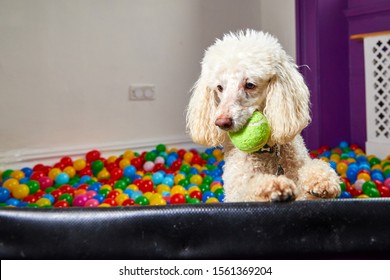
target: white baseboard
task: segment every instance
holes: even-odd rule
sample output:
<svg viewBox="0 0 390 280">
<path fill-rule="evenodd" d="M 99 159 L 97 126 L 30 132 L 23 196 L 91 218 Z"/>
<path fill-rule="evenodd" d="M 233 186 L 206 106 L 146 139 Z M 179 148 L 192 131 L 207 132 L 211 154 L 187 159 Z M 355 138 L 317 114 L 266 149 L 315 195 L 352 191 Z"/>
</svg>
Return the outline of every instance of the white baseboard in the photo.
<svg viewBox="0 0 390 280">
<path fill-rule="evenodd" d="M 369 155 L 374 155 L 381 159 L 385 159 L 389 154 L 390 156 L 390 142 L 381 142 L 367 141 L 366 144 L 366 154 Z"/>
<path fill-rule="evenodd" d="M 0 170 L 11 169 L 17 169 L 25 167 L 32 167 L 36 164 L 39 163 L 51 165 L 59 161 L 60 158 L 64 156 L 69 156 L 74 159 L 84 157 L 87 152 L 91 150 L 99 150 L 105 158 L 106 157 L 112 155 L 118 156 L 126 150 L 130 150 L 137 152 L 149 151 L 155 149 L 156 145 L 160 143 L 165 144 L 167 148 L 192 149 L 204 150 L 205 147 L 194 143 L 189 137 L 183 136 L 177 136 L 179 137 L 159 138 L 131 141 L 95 144 L 75 146 L 40 149 L 22 149 L 4 152 L 0 152 Z"/>
</svg>

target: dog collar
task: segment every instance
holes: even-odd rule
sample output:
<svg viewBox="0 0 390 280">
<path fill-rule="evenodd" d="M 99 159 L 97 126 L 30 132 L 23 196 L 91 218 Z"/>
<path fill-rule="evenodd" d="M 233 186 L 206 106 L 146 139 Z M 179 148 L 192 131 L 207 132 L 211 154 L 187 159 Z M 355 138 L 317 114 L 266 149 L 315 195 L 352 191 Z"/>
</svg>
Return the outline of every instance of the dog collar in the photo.
<svg viewBox="0 0 390 280">
<path fill-rule="evenodd" d="M 262 154 L 267 153 L 276 153 L 276 159 L 277 169 L 275 175 L 277 176 L 284 175 L 284 170 L 281 164 L 280 163 L 281 157 L 280 153 L 280 149 L 279 145 L 276 144 L 273 146 L 272 147 L 266 144 L 264 147 L 254 153 Z"/>
</svg>

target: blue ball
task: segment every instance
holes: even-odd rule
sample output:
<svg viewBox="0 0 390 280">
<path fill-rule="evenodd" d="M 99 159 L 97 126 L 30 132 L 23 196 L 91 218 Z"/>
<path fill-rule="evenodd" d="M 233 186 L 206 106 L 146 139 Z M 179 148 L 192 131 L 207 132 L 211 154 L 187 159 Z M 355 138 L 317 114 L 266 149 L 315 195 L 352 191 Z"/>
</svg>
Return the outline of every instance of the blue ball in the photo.
<svg viewBox="0 0 390 280">
<path fill-rule="evenodd" d="M 358 173 L 353 169 L 348 169 L 346 173 L 347 178 L 352 182 L 350 183 L 354 183 L 356 181 Z"/>
<path fill-rule="evenodd" d="M 327 158 L 329 158 L 331 156 L 331 152 L 329 151 L 325 151 L 320 155 Z"/>
<path fill-rule="evenodd" d="M 47 199 L 52 203 L 50 204 L 54 204 L 55 200 L 54 196 L 50 194 L 45 194 L 41 196 L 43 197 L 41 198 L 45 198 Z"/>
<path fill-rule="evenodd" d="M 60 185 L 66 184 L 68 183 L 70 179 L 68 174 L 63 172 L 63 173 L 58 174 L 56 177 L 55 182 Z"/>
<path fill-rule="evenodd" d="M 214 163 L 218 162 L 217 161 L 214 157 L 210 157 L 207 161 L 207 164 L 214 165 Z"/>
<path fill-rule="evenodd" d="M 192 167 L 190 168 L 190 172 L 188 173 L 193 174 L 199 174 L 198 170 L 196 168 Z"/>
<path fill-rule="evenodd" d="M 340 198 L 352 198 L 351 194 L 350 193 L 346 191 L 342 191 L 339 197 Z"/>
<path fill-rule="evenodd" d="M 225 196 L 225 194 L 220 194 L 217 198 L 220 202 L 224 202 Z"/>
<path fill-rule="evenodd" d="M 333 161 L 329 161 L 330 166 L 335 170 L 336 170 L 337 163 Z"/>
<path fill-rule="evenodd" d="M 131 176 L 131 178 L 130 178 L 133 183 L 136 179 L 142 179 L 142 176 L 138 174 L 134 174 L 136 175 Z"/>
<path fill-rule="evenodd" d="M 371 176 L 371 180 L 377 180 L 382 182 L 382 183 L 384 182 L 384 178 L 383 174 L 377 173 L 372 173 Z"/>
<path fill-rule="evenodd" d="M 225 163 L 225 162 L 226 161 L 222 160 L 218 163 L 218 168 L 222 169 L 224 167 Z"/>
<path fill-rule="evenodd" d="M 125 189 L 123 192 L 123 193 L 128 195 L 130 198 L 134 192 L 134 190 L 130 189 Z"/>
<path fill-rule="evenodd" d="M 19 184 L 25 184 L 29 181 L 30 181 L 29 177 L 25 177 L 19 180 Z"/>
<path fill-rule="evenodd" d="M 367 158 L 365 156 L 361 155 L 356 158 L 356 159 L 359 164 L 361 163 L 368 162 Z"/>
<path fill-rule="evenodd" d="M 352 151 L 349 151 L 347 154 L 349 158 L 356 158 L 356 152 Z"/>
<path fill-rule="evenodd" d="M 168 185 L 168 186 L 172 187 L 174 183 L 174 179 L 170 177 L 167 176 L 162 180 L 162 184 Z"/>
<path fill-rule="evenodd" d="M 21 201 L 17 199 L 13 198 L 10 198 L 4 202 L 10 206 L 14 206 L 17 207 L 20 203 Z"/>
<path fill-rule="evenodd" d="M 102 183 L 98 182 L 96 182 L 92 184 L 87 188 L 88 191 L 92 191 L 90 190 L 97 192 L 99 191 L 102 185 Z"/>
<path fill-rule="evenodd" d="M 177 158 L 171 155 L 169 155 L 166 160 L 166 164 L 169 166 L 173 165 L 172 164 Z"/>
<path fill-rule="evenodd" d="M 339 147 L 343 149 L 344 148 L 348 148 L 349 146 L 348 142 L 346 141 L 341 141 L 339 145 Z"/>
<path fill-rule="evenodd" d="M 203 193 L 202 197 L 202 201 L 205 202 L 210 198 L 213 197 L 215 197 L 215 194 L 214 193 L 210 191 L 207 191 Z"/>
<path fill-rule="evenodd" d="M 131 199 L 135 200 L 142 195 L 142 192 L 140 191 L 134 191 L 132 195 L 131 194 Z"/>
<path fill-rule="evenodd" d="M 136 171 L 137 171 L 135 167 L 131 165 L 129 165 L 125 167 L 123 171 L 123 175 L 128 178 L 132 178 L 136 173 Z"/>
<path fill-rule="evenodd" d="M 19 208 L 23 208 L 27 206 L 29 203 L 27 202 L 21 201 L 18 205 L 17 207 Z"/>
<path fill-rule="evenodd" d="M 27 167 L 23 168 L 21 170 L 25 175 L 26 177 L 30 177 L 32 175 L 33 171 L 31 168 Z"/>
<path fill-rule="evenodd" d="M 1 187 L 0 188 L 0 203 L 2 203 L 8 200 L 10 196 L 10 192 L 7 188 Z"/>
<path fill-rule="evenodd" d="M 152 176 L 152 180 L 155 185 L 161 184 L 162 180 L 163 182 L 164 177 L 165 176 L 158 172 L 154 173 Z"/>
<path fill-rule="evenodd" d="M 83 184 L 91 180 L 92 179 L 91 176 L 85 175 L 81 177 L 79 181 L 80 184 Z"/>
<path fill-rule="evenodd" d="M 95 194 L 97 195 L 93 196 L 93 200 L 94 199 L 98 200 L 100 204 L 105 200 L 105 197 L 104 196 L 100 194 Z"/>
</svg>

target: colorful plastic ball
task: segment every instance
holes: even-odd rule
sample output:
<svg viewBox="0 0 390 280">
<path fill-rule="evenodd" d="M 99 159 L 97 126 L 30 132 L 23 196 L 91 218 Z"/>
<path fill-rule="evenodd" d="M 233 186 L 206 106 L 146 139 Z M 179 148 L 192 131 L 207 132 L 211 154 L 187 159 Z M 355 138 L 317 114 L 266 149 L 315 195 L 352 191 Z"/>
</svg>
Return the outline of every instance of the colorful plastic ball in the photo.
<svg viewBox="0 0 390 280">
<path fill-rule="evenodd" d="M 56 176 L 55 180 L 56 184 L 63 185 L 63 184 L 67 184 L 69 182 L 70 178 L 68 174 L 64 172 L 61 173 L 60 173 Z"/>
<path fill-rule="evenodd" d="M 100 160 L 96 160 L 91 163 L 91 168 L 94 174 L 98 174 L 104 167 L 104 165 L 103 161 Z"/>
<path fill-rule="evenodd" d="M 86 201 L 84 205 L 84 207 L 98 207 L 100 203 L 97 199 L 90 199 Z"/>
<path fill-rule="evenodd" d="M 167 151 L 166 150 L 166 146 L 163 144 L 158 144 L 156 147 L 156 151 L 160 153 Z"/>
<path fill-rule="evenodd" d="M 99 151 L 95 150 L 91 150 L 93 151 L 89 151 L 86 155 L 86 158 L 87 162 L 91 162 L 99 159 L 101 155 Z"/>
<path fill-rule="evenodd" d="M 161 173 L 159 172 L 157 172 L 152 175 L 152 180 L 155 185 L 157 185 L 161 184 L 164 178 L 164 175 Z"/>
<path fill-rule="evenodd" d="M 202 193 L 199 191 L 195 191 L 197 190 L 193 191 L 189 194 L 191 198 L 197 198 L 198 200 L 202 200 Z"/>
<path fill-rule="evenodd" d="M 4 171 L 3 172 L 1 175 L 3 179 L 3 180 L 11 177 L 11 173 L 12 174 L 14 170 L 10 169 L 8 169 Z"/>
<path fill-rule="evenodd" d="M 10 192 L 7 188 L 1 187 L 0 188 L 0 203 L 4 203 L 6 201 L 10 198 Z"/>
<path fill-rule="evenodd" d="M 143 167 L 144 171 L 148 172 L 152 171 L 155 165 L 154 162 L 150 161 L 146 161 L 143 165 Z"/>
<path fill-rule="evenodd" d="M 44 176 L 38 179 L 38 180 L 40 187 L 41 190 L 44 190 L 52 186 L 53 184 L 53 180 L 48 177 Z"/>
<path fill-rule="evenodd" d="M 142 180 L 139 186 L 139 190 L 143 192 L 144 193 L 149 192 L 153 192 L 154 188 L 154 186 L 153 181 L 149 180 Z"/>
<path fill-rule="evenodd" d="M 11 193 L 13 189 L 19 185 L 19 181 L 17 179 L 13 178 L 8 178 L 10 179 L 6 179 L 2 185 L 3 187 L 7 189 L 8 189 Z"/>
<path fill-rule="evenodd" d="M 128 199 L 124 201 L 123 200 L 122 206 L 130 206 L 134 205 L 134 200 L 132 199 Z"/>
<path fill-rule="evenodd" d="M 201 201 L 197 198 L 193 198 L 189 199 L 188 203 L 191 204 L 199 204 L 200 202 Z"/>
<path fill-rule="evenodd" d="M 70 206 L 68 202 L 64 200 L 59 200 L 61 201 L 57 201 L 54 205 L 55 208 L 66 208 L 70 207 Z"/>
<path fill-rule="evenodd" d="M 140 191 L 134 191 L 132 195 L 131 194 L 131 199 L 133 199 L 135 201 L 138 197 L 142 196 L 142 192 Z"/>
<path fill-rule="evenodd" d="M 26 177 L 30 177 L 32 175 L 33 171 L 32 169 L 28 167 L 25 167 L 20 170 L 25 174 Z"/>
<path fill-rule="evenodd" d="M 117 205 L 121 206 L 125 200 L 129 199 L 129 196 L 127 194 L 121 193 L 123 194 L 119 194 L 115 199 L 115 200 L 117 204 Z"/>
<path fill-rule="evenodd" d="M 144 196 L 142 195 L 138 197 L 135 200 L 135 204 L 138 205 L 149 205 L 149 200 Z"/>
<path fill-rule="evenodd" d="M 54 196 L 50 194 L 45 194 L 40 198 L 45 198 L 49 200 L 51 204 L 54 204 L 55 200 Z"/>
<path fill-rule="evenodd" d="M 164 164 L 165 162 L 165 161 L 164 157 L 160 156 L 158 156 L 154 161 L 155 164 Z"/>
<path fill-rule="evenodd" d="M 340 194 L 339 198 L 352 198 L 352 196 L 349 192 L 345 191 L 342 191 Z"/>
<path fill-rule="evenodd" d="M 172 196 L 171 195 L 170 202 L 172 204 L 182 204 L 186 203 L 186 199 L 184 195 L 180 193 L 177 193 Z"/>
<path fill-rule="evenodd" d="M 384 181 L 384 185 L 388 188 L 390 189 L 390 178 L 388 178 Z"/>
<path fill-rule="evenodd" d="M 202 196 L 202 201 L 205 202 L 210 198 L 213 197 L 215 197 L 215 194 L 214 193 L 210 191 L 207 191 L 203 193 Z"/>
<path fill-rule="evenodd" d="M 104 200 L 105 198 L 103 195 L 99 194 L 95 195 L 92 199 L 94 199 L 98 201 L 100 205 Z"/>
<path fill-rule="evenodd" d="M 73 206 L 78 207 L 84 207 L 86 202 L 89 200 L 87 195 L 83 194 L 81 194 L 77 196 L 73 199 L 72 205 L 73 203 Z"/>
<path fill-rule="evenodd" d="M 37 200 L 36 203 L 39 207 L 42 207 L 51 206 L 51 203 L 49 199 L 45 198 L 41 198 Z"/>
<path fill-rule="evenodd" d="M 167 185 L 171 187 L 173 186 L 174 182 L 174 180 L 170 177 L 167 176 L 163 179 L 162 184 Z"/>
<path fill-rule="evenodd" d="M 23 172 L 24 171 L 18 170 L 16 170 L 11 173 L 11 177 L 17 179 L 19 181 L 26 176 L 25 175 Z"/>
<path fill-rule="evenodd" d="M 18 207 L 18 205 L 19 205 L 21 201 L 15 198 L 10 198 L 6 200 L 5 203 L 10 206 Z"/>
<path fill-rule="evenodd" d="M 220 201 L 215 197 L 212 197 L 208 198 L 205 202 L 206 204 L 215 203 L 219 203 Z"/>
<path fill-rule="evenodd" d="M 111 177 L 110 178 L 114 180 L 119 180 L 121 177 L 122 179 L 123 173 L 122 169 L 118 168 L 115 168 L 111 170 L 110 173 Z"/>
</svg>

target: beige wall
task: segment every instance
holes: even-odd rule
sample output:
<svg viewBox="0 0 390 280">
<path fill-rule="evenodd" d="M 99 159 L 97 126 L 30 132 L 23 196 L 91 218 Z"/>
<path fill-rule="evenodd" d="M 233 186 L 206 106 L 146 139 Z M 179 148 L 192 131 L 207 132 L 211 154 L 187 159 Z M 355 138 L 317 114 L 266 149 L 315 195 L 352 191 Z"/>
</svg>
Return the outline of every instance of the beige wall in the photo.
<svg viewBox="0 0 390 280">
<path fill-rule="evenodd" d="M 68 0 L 0 0 L 0 156 L 6 161 L 19 156 L 22 161 L 25 154 L 44 153 L 55 150 L 59 153 L 92 148 L 123 147 L 142 143 L 186 141 L 184 111 L 189 98 L 188 92 L 199 75 L 201 59 L 205 48 L 225 32 L 243 28 L 266 29 L 278 35 L 287 48 L 294 51 L 295 41 L 291 28 L 292 2 L 279 0 L 277 6 L 273 6 L 269 0 Z M 152 101 L 128 101 L 128 90 L 130 84 L 152 84 L 156 85 L 156 99 Z"/>
</svg>

